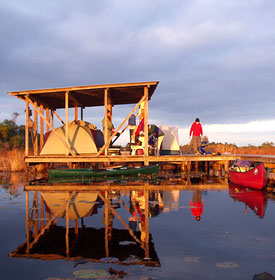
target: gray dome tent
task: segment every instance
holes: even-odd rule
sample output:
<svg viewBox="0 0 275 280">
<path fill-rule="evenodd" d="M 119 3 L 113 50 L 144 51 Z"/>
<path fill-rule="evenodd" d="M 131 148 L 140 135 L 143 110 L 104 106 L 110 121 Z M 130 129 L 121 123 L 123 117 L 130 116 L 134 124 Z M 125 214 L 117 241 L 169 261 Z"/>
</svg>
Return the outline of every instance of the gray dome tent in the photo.
<svg viewBox="0 0 275 280">
<path fill-rule="evenodd" d="M 95 127 L 94 125 L 84 121 L 71 121 L 68 125 L 69 129 L 68 131 L 69 143 L 70 149 L 77 154 L 92 154 L 97 153 L 98 149 L 103 145 L 104 141 L 102 132 Z M 45 143 L 39 155 L 47 155 L 68 154 L 68 150 L 65 146 L 61 138 L 65 141 L 65 124 L 55 129 L 55 133 L 51 132 L 45 137 L 46 139 Z"/>
</svg>

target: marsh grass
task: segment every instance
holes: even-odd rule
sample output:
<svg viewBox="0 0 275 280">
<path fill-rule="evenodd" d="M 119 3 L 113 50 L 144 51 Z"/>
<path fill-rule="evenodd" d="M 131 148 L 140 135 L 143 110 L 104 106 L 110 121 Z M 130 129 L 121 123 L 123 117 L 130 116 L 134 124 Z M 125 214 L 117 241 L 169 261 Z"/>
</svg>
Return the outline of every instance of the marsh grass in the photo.
<svg viewBox="0 0 275 280">
<path fill-rule="evenodd" d="M 23 171 L 25 167 L 24 158 L 24 150 L 18 149 L 14 149 L 12 150 L 4 150 L 0 151 L 0 171 L 5 172 L 12 172 Z"/>
<path fill-rule="evenodd" d="M 223 154 L 225 153 L 232 154 L 236 154 L 263 155 L 275 155 L 275 147 L 273 143 L 270 143 L 266 142 L 259 146 L 255 146 L 251 145 L 239 147 L 237 145 L 233 144 L 229 144 L 225 143 L 226 144 L 220 143 L 210 143 L 206 149 L 207 150 L 212 152 L 213 153 L 219 153 Z M 188 144 L 188 145 L 181 146 L 181 152 L 184 154 L 191 154 L 193 153 L 192 146 Z"/>
</svg>

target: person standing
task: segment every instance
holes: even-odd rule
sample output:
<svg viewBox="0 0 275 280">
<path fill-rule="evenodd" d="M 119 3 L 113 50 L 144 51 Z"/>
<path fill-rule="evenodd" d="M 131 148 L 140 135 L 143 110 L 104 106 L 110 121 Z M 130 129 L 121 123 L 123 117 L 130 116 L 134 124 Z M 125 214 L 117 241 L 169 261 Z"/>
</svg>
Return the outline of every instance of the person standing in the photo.
<svg viewBox="0 0 275 280">
<path fill-rule="evenodd" d="M 131 144 L 135 143 L 135 136 L 136 120 L 136 116 L 133 114 L 132 114 L 129 119 L 128 122 L 130 137 L 130 142 Z"/>
<path fill-rule="evenodd" d="M 111 138 L 112 133 L 114 129 L 114 128 L 111 118 L 111 113 L 108 109 L 107 114 L 107 139 L 105 139 L 105 144 L 107 141 L 107 140 Z M 105 116 L 102 121 L 103 132 L 104 134 L 105 128 Z M 104 136 L 105 138 L 105 135 Z"/>
<path fill-rule="evenodd" d="M 156 149 L 156 155 L 159 155 L 159 153 L 164 136 L 164 134 L 163 132 L 158 126 L 154 125 L 149 125 L 148 128 L 148 135 L 149 141 L 151 138 L 151 136 L 154 140 L 153 139 L 153 144 Z"/>
<path fill-rule="evenodd" d="M 191 141 L 193 148 L 194 153 L 196 154 L 200 154 L 199 152 L 199 148 L 201 145 L 201 143 L 200 136 L 204 135 L 203 134 L 203 132 L 201 124 L 199 118 L 196 118 L 194 123 L 192 125 L 190 129 L 189 137 L 191 140 L 191 136 L 192 134 L 192 139 Z"/>
</svg>

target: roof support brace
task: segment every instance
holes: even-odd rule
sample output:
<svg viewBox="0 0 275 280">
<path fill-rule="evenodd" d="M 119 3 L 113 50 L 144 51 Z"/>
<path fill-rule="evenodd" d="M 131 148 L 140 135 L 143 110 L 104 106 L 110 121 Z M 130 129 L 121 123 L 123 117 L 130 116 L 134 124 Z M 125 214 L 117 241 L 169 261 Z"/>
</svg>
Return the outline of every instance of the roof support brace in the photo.
<svg viewBox="0 0 275 280">
<path fill-rule="evenodd" d="M 128 115 L 125 119 L 116 130 L 104 145 L 98 152 L 96 155 L 97 156 L 98 156 L 107 148 L 108 148 L 112 140 L 117 134 L 119 131 L 128 120 L 133 113 L 134 113 L 141 103 L 145 100 L 145 96 L 143 96 L 140 100 L 135 106 L 134 108 Z M 106 111 L 106 108 L 105 109 Z"/>
</svg>

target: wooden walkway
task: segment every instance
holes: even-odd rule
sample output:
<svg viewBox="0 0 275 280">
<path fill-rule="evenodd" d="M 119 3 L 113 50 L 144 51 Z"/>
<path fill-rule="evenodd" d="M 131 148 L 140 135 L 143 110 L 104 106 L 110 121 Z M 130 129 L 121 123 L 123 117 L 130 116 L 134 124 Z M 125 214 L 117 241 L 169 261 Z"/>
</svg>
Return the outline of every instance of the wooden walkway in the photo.
<svg viewBox="0 0 275 280">
<path fill-rule="evenodd" d="M 146 165 L 154 164 L 158 164 L 165 169 L 165 166 L 174 165 L 178 166 L 182 173 L 190 173 L 194 167 L 196 172 L 198 172 L 200 168 L 205 174 L 209 174 L 210 168 L 212 168 L 215 175 L 217 171 L 220 177 L 224 176 L 227 177 L 230 165 L 237 159 L 248 160 L 255 162 L 262 162 L 271 165 L 275 164 L 275 156 L 261 155 L 193 155 L 189 155 L 167 156 L 144 156 L 130 155 L 126 156 L 122 155 L 116 155 L 112 156 L 104 155 L 100 156 L 92 155 L 66 156 L 62 155 L 48 156 L 29 156 L 24 158 L 27 165 L 54 163 L 74 164 L 81 163 L 90 163 L 97 164 L 99 163 L 108 164 L 112 163 L 117 164 L 124 164 L 126 165 L 134 163 L 138 163 Z"/>
<path fill-rule="evenodd" d="M 148 160 L 149 163 L 172 163 L 195 162 L 206 162 L 204 161 L 213 162 L 235 161 L 237 158 L 242 159 L 249 160 L 257 162 L 270 163 L 275 163 L 275 155 L 243 155 L 233 154 L 231 155 L 197 155 L 161 156 L 149 156 L 146 158 L 145 156 L 131 156 L 133 155 L 125 156 L 119 155 L 111 156 L 105 155 L 101 156 L 91 155 L 67 156 L 62 155 L 44 156 L 31 156 L 25 157 L 25 162 L 28 163 L 71 163 L 69 162 L 78 163 L 85 163 L 90 162 L 90 163 L 123 162 L 127 163 L 136 162 L 145 162 L 147 158 Z"/>
</svg>

